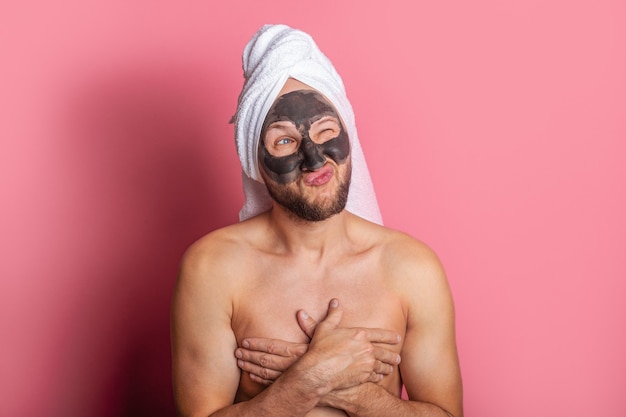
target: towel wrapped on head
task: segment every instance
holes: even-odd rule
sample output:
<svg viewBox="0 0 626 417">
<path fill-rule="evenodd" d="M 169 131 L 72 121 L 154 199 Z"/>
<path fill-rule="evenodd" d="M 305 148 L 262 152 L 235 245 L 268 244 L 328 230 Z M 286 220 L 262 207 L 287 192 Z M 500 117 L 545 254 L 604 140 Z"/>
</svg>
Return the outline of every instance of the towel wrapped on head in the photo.
<svg viewBox="0 0 626 417">
<path fill-rule="evenodd" d="M 350 140 L 352 164 L 352 178 L 346 208 L 350 212 L 375 223 L 382 224 L 382 219 L 370 176 L 358 138 L 352 107 L 347 99 L 343 82 L 330 61 L 319 49 L 310 35 L 283 25 L 264 25 L 252 38 L 245 47 L 243 54 L 244 86 L 239 98 L 237 111 L 234 117 L 236 145 L 243 172 L 242 176 L 245 199 L 244 205 L 240 212 L 240 221 L 250 218 L 270 209 L 272 202 L 259 171 L 258 156 L 258 144 L 263 123 L 270 108 L 288 78 L 293 78 L 315 89 L 327 98 L 335 107 L 343 121 Z"/>
</svg>

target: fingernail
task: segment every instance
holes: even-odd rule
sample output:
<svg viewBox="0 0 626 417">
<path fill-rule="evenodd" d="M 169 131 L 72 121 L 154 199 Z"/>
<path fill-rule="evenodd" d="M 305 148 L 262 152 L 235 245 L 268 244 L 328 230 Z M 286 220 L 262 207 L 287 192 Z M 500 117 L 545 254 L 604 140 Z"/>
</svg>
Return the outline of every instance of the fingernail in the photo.
<svg viewBox="0 0 626 417">
<path fill-rule="evenodd" d="M 306 311 L 301 311 L 300 314 L 301 318 L 304 319 L 308 319 L 309 317 L 308 313 L 304 312 Z"/>
<path fill-rule="evenodd" d="M 242 358 L 242 353 L 238 348 L 235 353 L 236 357 L 238 358 Z"/>
<path fill-rule="evenodd" d="M 398 365 L 401 361 L 401 356 L 399 355 L 398 354 L 396 358 L 396 362 Z"/>
<path fill-rule="evenodd" d="M 247 349 L 248 348 L 250 347 L 249 341 L 245 340 L 242 342 L 242 346 Z"/>
<path fill-rule="evenodd" d="M 243 368 L 244 364 L 245 363 L 241 360 L 237 360 L 237 363 L 238 367 Z"/>
<path fill-rule="evenodd" d="M 338 300 L 334 299 L 332 300 L 331 301 L 330 306 L 334 308 L 336 308 L 338 305 Z"/>
</svg>

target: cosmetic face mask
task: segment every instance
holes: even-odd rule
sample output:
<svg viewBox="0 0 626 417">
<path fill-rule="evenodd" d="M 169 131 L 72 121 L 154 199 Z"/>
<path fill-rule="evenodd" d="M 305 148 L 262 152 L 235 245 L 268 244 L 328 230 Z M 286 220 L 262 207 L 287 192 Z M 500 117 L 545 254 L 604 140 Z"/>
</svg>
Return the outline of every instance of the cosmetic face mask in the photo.
<svg viewBox="0 0 626 417">
<path fill-rule="evenodd" d="M 278 97 L 269 111 L 263 124 L 259 146 L 259 160 L 266 173 L 272 180 L 282 184 L 287 184 L 296 180 L 305 172 L 316 171 L 325 165 L 328 157 L 338 164 L 344 164 L 350 153 L 349 138 L 335 109 L 321 94 L 310 90 L 297 90 Z"/>
</svg>

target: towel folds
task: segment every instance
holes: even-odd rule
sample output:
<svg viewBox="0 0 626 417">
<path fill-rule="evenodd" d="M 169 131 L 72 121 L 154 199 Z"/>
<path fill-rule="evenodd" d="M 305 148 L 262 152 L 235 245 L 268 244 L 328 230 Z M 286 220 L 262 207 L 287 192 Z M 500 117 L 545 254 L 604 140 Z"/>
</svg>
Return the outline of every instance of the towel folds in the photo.
<svg viewBox="0 0 626 417">
<path fill-rule="evenodd" d="M 234 117 L 236 146 L 242 167 L 242 179 L 245 199 L 244 205 L 240 212 L 240 221 L 259 214 L 271 208 L 272 202 L 261 177 L 258 164 L 258 143 L 263 122 L 272 104 L 288 78 L 294 78 L 320 92 L 334 105 L 343 121 L 350 139 L 352 164 L 352 179 L 346 209 L 352 213 L 378 224 L 382 224 L 382 219 L 365 159 L 359 142 L 352 108 L 347 98 L 342 80 L 327 57 L 321 52 L 310 35 L 283 25 L 265 25 L 253 36 L 244 49 L 243 55 L 244 85 L 238 101 L 237 111 Z"/>
</svg>

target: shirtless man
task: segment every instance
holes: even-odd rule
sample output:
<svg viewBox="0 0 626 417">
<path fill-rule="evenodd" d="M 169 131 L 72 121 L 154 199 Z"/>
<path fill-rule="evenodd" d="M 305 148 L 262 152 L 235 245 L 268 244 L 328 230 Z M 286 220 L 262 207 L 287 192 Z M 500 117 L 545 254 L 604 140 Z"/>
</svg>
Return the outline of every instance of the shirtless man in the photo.
<svg viewBox="0 0 626 417">
<path fill-rule="evenodd" d="M 261 176 L 273 200 L 271 209 L 245 221 L 212 232 L 191 246 L 184 256 L 172 306 L 173 371 L 175 398 L 181 416 L 447 416 L 462 417 L 462 388 L 455 341 L 453 305 L 447 281 L 438 259 L 425 245 L 408 236 L 363 219 L 345 209 L 352 171 L 351 143 L 343 121 L 332 102 L 308 85 L 290 77 L 283 85 L 264 120 L 258 144 L 258 160 Z M 399 399 L 403 384 L 410 400 Z"/>
</svg>

